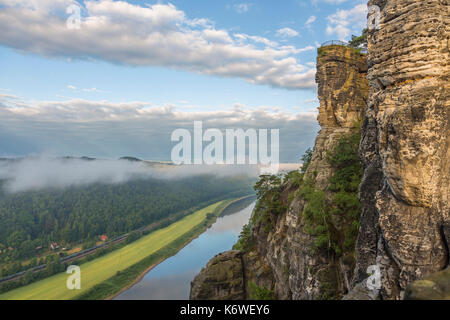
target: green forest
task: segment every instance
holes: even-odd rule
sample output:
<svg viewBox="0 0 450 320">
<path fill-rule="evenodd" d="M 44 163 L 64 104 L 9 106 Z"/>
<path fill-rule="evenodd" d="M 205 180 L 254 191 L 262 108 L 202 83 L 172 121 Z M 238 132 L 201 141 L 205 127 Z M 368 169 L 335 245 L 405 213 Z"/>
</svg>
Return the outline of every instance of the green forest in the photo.
<svg viewBox="0 0 450 320">
<path fill-rule="evenodd" d="M 51 243 L 56 243 L 62 248 L 82 244 L 85 248 L 95 244 L 100 235 L 107 235 L 109 239 L 165 219 L 169 217 L 179 218 L 192 211 L 191 209 L 202 203 L 234 196 L 251 194 L 254 179 L 244 176 L 236 177 L 218 177 L 214 175 L 201 175 L 180 179 L 171 179 L 165 180 L 153 178 L 139 179 L 119 184 L 98 184 L 81 187 L 72 187 L 60 190 L 42 190 L 10 194 L 4 191 L 3 185 L 6 181 L 0 181 L 0 277 L 8 275 L 23 269 L 22 261 L 31 259 L 28 266 L 34 266 L 41 262 L 36 259 L 43 251 L 48 251 Z"/>
</svg>

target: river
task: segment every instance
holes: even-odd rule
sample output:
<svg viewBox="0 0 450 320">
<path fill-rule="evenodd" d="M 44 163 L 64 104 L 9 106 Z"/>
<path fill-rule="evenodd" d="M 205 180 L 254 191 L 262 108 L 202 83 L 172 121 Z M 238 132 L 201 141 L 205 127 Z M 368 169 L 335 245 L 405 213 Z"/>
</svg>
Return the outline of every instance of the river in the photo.
<svg viewBox="0 0 450 320">
<path fill-rule="evenodd" d="M 216 222 L 207 230 L 187 245 L 175 255 L 167 259 L 158 265 L 145 275 L 142 280 L 116 297 L 117 300 L 159 300 L 163 299 L 176 300 L 182 300 L 189 299 L 190 283 L 194 278 L 212 257 L 221 252 L 231 249 L 234 243 L 236 242 L 244 224 L 248 223 L 250 217 L 255 204 L 253 203 L 248 206 L 234 213 L 218 218 Z"/>
</svg>

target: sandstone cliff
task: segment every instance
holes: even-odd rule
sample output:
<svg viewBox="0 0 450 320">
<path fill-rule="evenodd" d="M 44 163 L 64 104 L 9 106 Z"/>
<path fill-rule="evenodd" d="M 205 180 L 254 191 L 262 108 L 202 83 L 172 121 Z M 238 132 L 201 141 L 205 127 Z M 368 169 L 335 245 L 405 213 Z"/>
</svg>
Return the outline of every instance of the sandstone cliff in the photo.
<svg viewBox="0 0 450 320">
<path fill-rule="evenodd" d="M 423 279 L 415 281 L 408 286 L 405 292 L 405 300 L 450 300 L 450 268 L 446 269 L 432 274 Z"/>
<path fill-rule="evenodd" d="M 368 5 L 377 5 L 380 9 L 380 27 L 368 32 L 368 77 L 370 85 L 369 102 L 366 110 L 360 152 L 364 167 L 364 177 L 361 186 L 361 199 L 362 207 L 361 228 L 357 248 L 359 255 L 354 283 L 361 281 L 366 277 L 367 266 L 376 264 L 381 267 L 381 296 L 385 299 L 400 299 L 409 282 L 442 269 L 449 263 L 449 168 L 450 151 L 449 146 L 449 96 L 449 41 L 450 27 L 449 2 L 438 0 L 421 1 L 409 0 L 371 0 Z"/>
</svg>

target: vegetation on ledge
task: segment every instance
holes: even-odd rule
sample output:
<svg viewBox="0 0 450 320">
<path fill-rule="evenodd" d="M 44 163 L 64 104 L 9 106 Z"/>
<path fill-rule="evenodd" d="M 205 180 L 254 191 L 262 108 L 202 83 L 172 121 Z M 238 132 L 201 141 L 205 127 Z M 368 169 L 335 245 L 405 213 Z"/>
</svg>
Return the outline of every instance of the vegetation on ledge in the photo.
<svg viewBox="0 0 450 320">
<path fill-rule="evenodd" d="M 303 216 L 306 222 L 305 232 L 315 236 L 314 246 L 311 248 L 313 251 L 321 249 L 328 250 L 339 256 L 345 253 L 353 252 L 359 227 L 360 205 L 357 194 L 358 189 L 362 176 L 362 169 L 358 155 L 358 150 L 360 138 L 360 131 L 358 130 L 349 135 L 341 138 L 335 148 L 328 155 L 327 160 L 334 169 L 334 173 L 330 180 L 328 191 L 332 193 L 331 199 L 327 198 L 324 190 L 318 190 L 313 187 L 313 182 L 312 177 L 305 178 L 299 192 L 301 197 L 307 202 L 303 210 Z"/>
<path fill-rule="evenodd" d="M 286 209 L 286 207 L 281 200 L 281 193 L 283 186 L 283 181 L 281 175 L 261 175 L 259 181 L 255 184 L 254 189 L 256 190 L 257 198 L 257 203 L 255 207 L 255 214 L 252 216 L 251 223 L 257 225 L 261 223 L 263 224 L 265 232 L 270 232 L 272 225 L 276 222 L 276 217 Z"/>
<path fill-rule="evenodd" d="M 260 287 L 250 280 L 248 283 L 249 294 L 250 300 L 275 300 L 275 296 L 273 292 L 263 287 Z"/>
</svg>

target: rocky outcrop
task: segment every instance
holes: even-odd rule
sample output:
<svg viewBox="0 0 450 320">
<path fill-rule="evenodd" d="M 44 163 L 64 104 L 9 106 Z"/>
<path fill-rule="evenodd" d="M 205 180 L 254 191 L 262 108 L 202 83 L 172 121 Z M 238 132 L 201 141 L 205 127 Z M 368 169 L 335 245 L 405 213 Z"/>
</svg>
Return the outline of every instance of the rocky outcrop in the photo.
<svg viewBox="0 0 450 320">
<path fill-rule="evenodd" d="M 325 190 L 332 174 L 330 163 L 326 160 L 326 156 L 335 146 L 339 138 L 346 134 L 362 120 L 368 96 L 367 65 L 365 56 L 350 48 L 338 45 L 320 47 L 318 53 L 316 79 L 318 86 L 318 97 L 320 102 L 318 119 L 321 129 L 316 138 L 312 160 L 307 172 L 311 176 L 314 171 L 318 172 L 314 176 L 314 183 L 316 187 Z"/>
<path fill-rule="evenodd" d="M 316 299 L 340 296 L 348 291 L 353 273 L 355 259 L 351 255 L 337 260 L 326 252 L 311 252 L 316 237 L 305 231 L 305 222 L 302 218 L 302 213 L 306 203 L 301 197 L 296 196 L 289 202 L 288 197 L 295 194 L 298 188 L 286 183 L 281 192 L 281 201 L 288 207 L 274 218 L 269 232 L 264 224 L 255 224 L 251 233 L 256 247 L 248 252 L 240 252 L 231 251 L 217 257 L 210 261 L 207 266 L 193 281 L 191 295 L 193 299 L 230 297 L 230 291 L 236 292 L 236 296 L 249 296 L 246 286 L 250 280 L 257 285 L 273 292 L 278 299 Z M 305 175 L 311 179 L 312 187 L 326 191 L 333 171 L 327 159 L 328 152 L 334 148 L 340 139 L 361 122 L 366 104 L 368 88 L 366 77 L 367 65 L 365 56 L 348 47 L 334 45 L 323 47 L 319 50 L 316 78 L 320 103 L 318 120 L 322 128 L 316 139 L 312 158 Z M 243 273 L 230 273 L 224 278 L 223 272 L 215 273 L 218 261 L 223 261 L 221 268 L 227 265 L 233 270 L 239 270 L 235 257 L 241 255 L 244 267 Z M 229 285 L 223 285 L 224 282 L 237 283 L 241 286 L 239 290 L 230 290 Z M 338 232 L 341 226 L 337 219 L 334 227 Z M 328 191 L 325 196 L 332 197 Z"/>
<path fill-rule="evenodd" d="M 450 300 L 450 268 L 432 274 L 428 276 L 424 279 L 415 281 L 408 286 L 405 293 L 405 300 Z"/>
<path fill-rule="evenodd" d="M 205 268 L 197 275 L 191 283 L 190 300 L 241 300 L 250 299 L 250 291 L 248 287 L 249 282 L 252 282 L 259 286 L 266 288 L 273 288 L 274 284 L 270 267 L 259 259 L 256 253 L 252 252 L 245 254 L 236 250 L 231 250 L 219 254 L 209 261 Z"/>
<path fill-rule="evenodd" d="M 218 255 L 211 259 L 203 270 L 196 276 L 191 285 L 190 298 L 192 300 L 206 300 L 214 298 L 215 300 L 246 299 L 245 280 L 242 256 L 241 252 L 237 251 L 228 251 Z"/>
<path fill-rule="evenodd" d="M 450 27 L 449 2 L 438 0 L 421 1 L 407 0 L 373 0 L 368 3 L 380 7 L 380 27 L 368 31 L 368 78 L 370 85 L 369 102 L 366 110 L 360 152 L 364 167 L 364 176 L 361 186 L 360 199 L 363 206 L 359 238 L 357 246 L 358 261 L 353 284 L 360 282 L 367 277 L 366 269 L 370 265 L 378 265 L 381 270 L 381 299 L 401 299 L 408 284 L 431 273 L 444 269 L 449 263 L 448 238 L 449 218 L 450 126 L 450 96 L 449 43 Z"/>
</svg>

